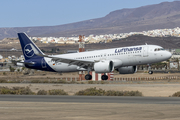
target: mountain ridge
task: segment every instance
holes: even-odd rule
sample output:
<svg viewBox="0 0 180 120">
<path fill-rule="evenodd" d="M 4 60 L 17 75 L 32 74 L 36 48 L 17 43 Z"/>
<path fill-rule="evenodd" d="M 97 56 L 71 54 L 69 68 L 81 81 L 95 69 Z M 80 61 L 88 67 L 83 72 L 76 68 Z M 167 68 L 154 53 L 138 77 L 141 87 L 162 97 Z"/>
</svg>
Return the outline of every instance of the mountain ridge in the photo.
<svg viewBox="0 0 180 120">
<path fill-rule="evenodd" d="M 118 10 L 113 11 L 106 15 L 106 16 L 99 18 L 82 21 L 73 23 L 60 25 L 52 26 L 48 26 L 28 27 L 24 27 L 4 28 L 0 28 L 0 39 L 6 38 L 9 37 L 17 37 L 17 33 L 20 32 L 26 32 L 28 35 L 33 36 L 44 37 L 48 37 L 52 36 L 57 37 L 63 36 L 64 37 L 82 34 L 80 35 L 99 34 L 113 34 L 129 32 L 137 32 L 150 30 L 155 29 L 172 28 L 179 27 L 180 25 L 180 1 L 175 1 L 173 2 L 165 2 L 158 4 L 144 6 L 136 8 L 126 8 Z"/>
</svg>

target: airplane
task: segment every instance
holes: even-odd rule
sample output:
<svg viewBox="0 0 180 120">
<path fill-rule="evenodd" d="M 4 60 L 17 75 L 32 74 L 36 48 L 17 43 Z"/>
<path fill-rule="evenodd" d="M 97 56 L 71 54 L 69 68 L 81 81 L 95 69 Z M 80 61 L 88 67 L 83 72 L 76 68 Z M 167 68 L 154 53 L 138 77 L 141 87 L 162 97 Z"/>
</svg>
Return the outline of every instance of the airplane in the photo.
<svg viewBox="0 0 180 120">
<path fill-rule="evenodd" d="M 114 71 L 112 70 L 116 70 L 121 74 L 132 74 L 136 72 L 137 70 L 137 65 L 141 65 L 148 64 L 149 66 L 153 63 L 155 63 L 167 60 L 173 55 L 169 52 L 164 50 L 161 46 L 155 45 L 139 45 L 135 46 L 123 47 L 107 49 L 100 50 L 90 51 L 75 53 L 66 54 L 54 55 L 47 55 L 42 52 L 35 44 L 32 40 L 30 40 L 26 33 L 18 33 L 18 35 L 22 49 L 25 59 L 23 62 L 18 63 L 20 67 L 21 66 L 24 66 L 31 69 L 35 69 L 45 71 L 58 72 L 62 73 L 63 72 L 87 71 L 89 72 L 85 76 L 86 81 L 87 80 L 91 80 L 92 76 L 90 75 L 90 71 L 94 71 L 97 73 L 102 73 L 101 79 L 104 80 L 108 80 L 108 76 L 104 73 L 108 73 Z M 153 74 L 153 70 L 152 72 L 150 66 L 149 69 L 149 74 Z"/>
</svg>

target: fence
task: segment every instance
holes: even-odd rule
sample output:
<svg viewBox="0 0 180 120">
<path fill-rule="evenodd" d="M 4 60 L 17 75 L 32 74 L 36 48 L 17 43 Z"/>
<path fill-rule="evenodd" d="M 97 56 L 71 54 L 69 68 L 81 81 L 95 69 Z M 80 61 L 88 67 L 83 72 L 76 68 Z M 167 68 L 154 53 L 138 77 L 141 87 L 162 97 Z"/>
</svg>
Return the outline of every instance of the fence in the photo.
<svg viewBox="0 0 180 120">
<path fill-rule="evenodd" d="M 114 78 L 113 81 L 144 81 L 157 80 L 178 80 L 179 79 L 178 76 L 170 76 L 166 77 L 138 77 L 124 78 L 119 77 L 121 78 Z"/>
<path fill-rule="evenodd" d="M 107 80 L 110 81 L 145 81 L 160 80 L 179 80 L 180 78 L 177 76 L 170 76 L 166 77 L 131 77 L 127 78 L 121 77 L 117 78 L 115 77 L 111 80 Z M 59 78 L 60 80 L 73 81 L 80 81 L 79 78 L 73 77 L 75 78 L 69 78 L 65 77 L 63 78 Z M 83 79 L 82 81 L 84 81 Z"/>
</svg>

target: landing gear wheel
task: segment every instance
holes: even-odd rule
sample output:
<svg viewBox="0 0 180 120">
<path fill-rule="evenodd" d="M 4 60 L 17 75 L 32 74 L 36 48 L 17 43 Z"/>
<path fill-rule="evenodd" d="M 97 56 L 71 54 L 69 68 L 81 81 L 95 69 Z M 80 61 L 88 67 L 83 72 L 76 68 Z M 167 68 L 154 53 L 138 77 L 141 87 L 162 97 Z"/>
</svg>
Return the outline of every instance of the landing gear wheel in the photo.
<svg viewBox="0 0 180 120">
<path fill-rule="evenodd" d="M 102 75 L 101 78 L 103 80 L 107 80 L 108 78 L 108 76 L 106 75 Z"/>
<path fill-rule="evenodd" d="M 153 70 L 152 72 L 151 70 L 147 73 L 152 74 L 153 74 Z"/>
<path fill-rule="evenodd" d="M 151 64 L 148 64 L 149 68 L 148 66 L 149 73 L 148 71 L 149 74 L 153 74 L 153 71 L 151 69 Z"/>
<path fill-rule="evenodd" d="M 92 79 L 92 75 L 88 74 L 86 75 L 85 76 L 86 81 L 87 80 L 91 80 Z"/>
</svg>

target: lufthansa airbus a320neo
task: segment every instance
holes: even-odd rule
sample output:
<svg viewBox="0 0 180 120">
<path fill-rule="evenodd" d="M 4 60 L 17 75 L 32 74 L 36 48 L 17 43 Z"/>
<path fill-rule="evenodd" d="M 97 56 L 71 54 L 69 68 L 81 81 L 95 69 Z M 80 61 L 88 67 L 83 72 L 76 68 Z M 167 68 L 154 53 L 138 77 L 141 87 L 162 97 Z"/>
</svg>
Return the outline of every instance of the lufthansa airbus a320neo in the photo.
<svg viewBox="0 0 180 120">
<path fill-rule="evenodd" d="M 25 58 L 24 62 L 18 63 L 28 68 L 46 71 L 59 72 L 67 72 L 84 71 L 88 71 L 88 74 L 85 77 L 86 80 L 90 80 L 93 78 L 92 77 L 89 73 L 90 71 L 94 71 L 97 73 L 107 73 L 112 72 L 115 68 L 115 70 L 119 71 L 120 74 L 132 74 L 136 72 L 137 70 L 137 65 L 149 64 L 150 65 L 153 63 L 164 61 L 169 59 L 173 55 L 169 52 L 164 50 L 161 46 L 153 45 L 143 45 L 124 47 L 108 49 L 101 50 L 91 51 L 76 53 L 67 54 L 55 55 L 45 55 L 29 38 L 25 33 L 18 33 L 18 35 L 21 45 L 23 53 Z M 108 80 L 108 75 L 104 74 L 101 76 L 102 80 Z M 150 70 L 149 73 L 151 74 L 154 72 Z"/>
</svg>

